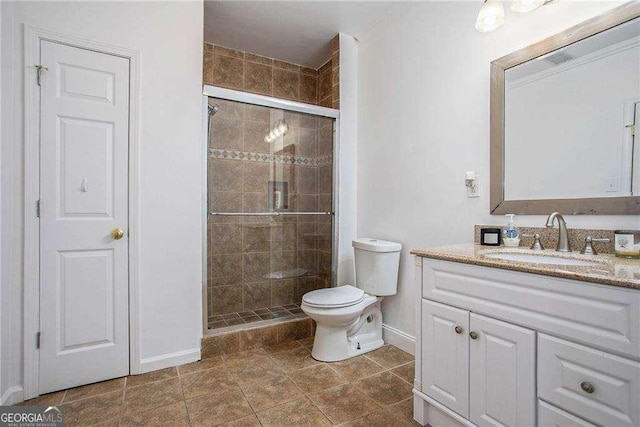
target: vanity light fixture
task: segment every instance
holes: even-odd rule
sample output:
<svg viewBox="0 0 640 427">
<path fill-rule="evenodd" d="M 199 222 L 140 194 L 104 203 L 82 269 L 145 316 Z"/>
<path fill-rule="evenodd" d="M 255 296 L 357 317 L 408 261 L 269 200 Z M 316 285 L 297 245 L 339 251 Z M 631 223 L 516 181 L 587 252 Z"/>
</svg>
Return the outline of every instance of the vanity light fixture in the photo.
<svg viewBox="0 0 640 427">
<path fill-rule="evenodd" d="M 268 143 L 273 143 L 277 139 L 282 136 L 286 134 L 288 130 L 288 126 L 284 120 L 279 120 L 264 138 L 264 141 Z"/>
<path fill-rule="evenodd" d="M 474 27 L 480 32 L 489 32 L 494 30 L 504 24 L 505 20 L 504 8 L 503 5 L 502 0 L 485 0 L 480 10 Z M 522 14 L 530 12 L 546 4 L 550 3 L 555 0 L 512 0 L 510 8 L 512 12 Z"/>
<path fill-rule="evenodd" d="M 530 12 L 538 8 L 547 3 L 547 0 L 513 0 L 510 7 L 511 11 L 522 14 Z"/>
<path fill-rule="evenodd" d="M 476 29 L 481 32 L 489 32 L 494 30 L 504 24 L 505 18 L 503 5 L 501 0 L 485 0 L 479 12 L 475 25 Z"/>
</svg>

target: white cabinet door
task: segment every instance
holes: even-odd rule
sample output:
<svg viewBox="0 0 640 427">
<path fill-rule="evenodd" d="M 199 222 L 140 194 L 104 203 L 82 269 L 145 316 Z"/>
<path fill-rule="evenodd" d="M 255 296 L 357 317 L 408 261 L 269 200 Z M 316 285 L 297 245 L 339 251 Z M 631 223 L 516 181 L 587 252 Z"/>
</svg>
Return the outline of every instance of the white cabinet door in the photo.
<svg viewBox="0 0 640 427">
<path fill-rule="evenodd" d="M 464 417 L 468 417 L 469 409 L 469 366 L 468 362 L 469 352 L 468 326 L 469 322 L 469 312 L 423 299 L 422 304 L 422 381 L 424 393 L 456 412 Z"/>
<path fill-rule="evenodd" d="M 470 405 L 470 420 L 479 426 L 535 426 L 535 409 L 536 405 L 535 380 L 535 332 L 521 327 L 472 313 L 470 317 Z"/>
<path fill-rule="evenodd" d="M 40 394 L 121 376 L 129 374 L 128 255 L 127 220 L 128 216 L 129 60 L 124 58 L 43 40 L 41 44 L 41 63 L 49 69 L 42 73 L 41 87 L 40 252 Z M 122 229 L 124 235 L 111 237 L 113 229 Z"/>
</svg>

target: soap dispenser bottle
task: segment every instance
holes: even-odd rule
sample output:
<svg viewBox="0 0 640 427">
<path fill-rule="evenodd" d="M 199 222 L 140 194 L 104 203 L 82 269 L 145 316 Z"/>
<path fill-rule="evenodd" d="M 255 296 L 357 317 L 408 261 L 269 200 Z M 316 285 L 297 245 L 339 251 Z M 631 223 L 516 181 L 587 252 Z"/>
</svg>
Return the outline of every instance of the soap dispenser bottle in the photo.
<svg viewBox="0 0 640 427">
<path fill-rule="evenodd" d="M 520 243 L 520 234 L 519 230 L 515 227 L 514 214 L 506 214 L 505 216 L 509 218 L 507 228 L 503 230 L 503 242 L 506 247 L 518 247 Z"/>
</svg>

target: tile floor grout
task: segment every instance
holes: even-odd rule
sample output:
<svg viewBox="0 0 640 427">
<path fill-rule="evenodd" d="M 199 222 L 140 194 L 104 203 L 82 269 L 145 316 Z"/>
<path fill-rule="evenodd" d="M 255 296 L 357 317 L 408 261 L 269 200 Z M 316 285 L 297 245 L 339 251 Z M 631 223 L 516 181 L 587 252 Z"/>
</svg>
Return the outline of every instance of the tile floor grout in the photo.
<svg viewBox="0 0 640 427">
<path fill-rule="evenodd" d="M 285 305 L 261 308 L 259 309 L 246 309 L 241 311 L 209 316 L 207 320 L 208 326 L 208 330 L 214 330 L 239 325 L 251 325 L 255 323 L 267 320 L 280 320 L 293 319 L 297 317 L 301 317 L 303 313 L 299 304 L 287 304 Z"/>
<path fill-rule="evenodd" d="M 188 407 L 186 404 L 186 397 L 184 393 L 184 389 L 183 385 L 180 371 L 178 366 L 175 366 L 178 380 L 180 385 L 180 389 L 182 396 L 182 402 L 184 406 L 185 412 L 186 412 L 189 425 L 191 427 L 192 425 L 191 415 Z M 120 424 L 121 425 L 122 423 L 122 418 Z"/>
<path fill-rule="evenodd" d="M 120 409 L 120 415 L 119 417 L 118 424 L 121 425 L 124 417 L 125 409 L 125 405 L 127 394 L 127 377 L 124 377 L 124 381 L 122 395 L 122 401 Z M 65 391 L 65 396 L 68 391 L 69 390 Z"/>
<path fill-rule="evenodd" d="M 162 370 L 169 373 L 169 377 L 157 374 L 158 378 L 132 386 L 127 387 L 130 377 L 124 377 L 118 424 L 123 425 L 132 414 L 145 412 L 165 408 L 178 402 L 164 403 L 141 410 L 132 412 L 129 416 L 125 416 L 128 389 L 135 389 L 171 379 L 177 379 L 187 422 L 190 426 L 194 424 L 193 415 L 189 409 L 188 401 L 201 398 L 208 394 L 195 395 L 187 399 L 183 380 L 190 375 L 209 373 L 213 370 L 222 368 L 251 410 L 251 414 L 247 414 L 235 419 L 236 420 L 253 415 L 257 422 L 262 425 L 258 414 L 266 413 L 295 401 L 303 399 L 309 402 L 327 420 L 335 426 L 351 422 L 378 412 L 387 411 L 391 406 L 403 403 L 411 399 L 411 395 L 389 404 L 382 404 L 365 391 L 364 381 L 385 373 L 389 373 L 406 385 L 412 388 L 414 383 L 391 371 L 410 365 L 415 362 L 407 360 L 395 363 L 388 367 L 378 362 L 369 353 L 356 357 L 375 364 L 375 373 L 367 372 L 362 377 L 357 375 L 352 380 L 337 369 L 338 364 L 321 362 L 311 358 L 310 349 L 297 340 L 298 347 L 269 353 L 266 347 L 228 355 L 223 355 L 193 363 L 198 364 L 217 359 L 215 365 L 185 373 L 180 372 L 193 364 L 188 364 Z M 274 378 L 267 377 L 248 382 L 241 382 L 239 375 L 246 362 L 250 367 L 257 359 L 266 358 L 275 372 L 275 378 L 285 378 L 290 382 L 299 394 L 276 404 L 257 410 L 255 404 L 252 404 L 245 390 L 252 385 L 272 382 Z M 317 403 L 318 395 L 333 392 L 345 387 L 352 387 L 376 405 L 375 409 L 351 419 L 337 423 L 332 420 L 327 412 Z M 317 368 L 326 366 L 339 378 L 340 384 L 325 387 L 319 390 L 305 391 L 295 380 L 294 374 Z M 287 353 L 293 357 L 301 358 L 297 354 L 305 353 L 300 360 L 306 364 L 311 360 L 312 365 L 286 371 L 286 359 L 276 357 Z M 64 390 L 61 401 L 61 406 L 74 402 L 80 402 L 112 393 L 114 390 L 88 395 L 65 403 L 69 390 Z M 336 363 L 348 363 L 353 358 Z M 222 390 L 222 388 L 216 388 L 209 392 Z"/>
</svg>

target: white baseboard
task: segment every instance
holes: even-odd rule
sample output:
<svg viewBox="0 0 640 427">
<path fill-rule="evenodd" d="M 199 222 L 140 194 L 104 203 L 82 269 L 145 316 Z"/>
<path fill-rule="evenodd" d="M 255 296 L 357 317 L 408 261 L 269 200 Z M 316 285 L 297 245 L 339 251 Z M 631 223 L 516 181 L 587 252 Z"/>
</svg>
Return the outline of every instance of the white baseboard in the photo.
<svg viewBox="0 0 640 427">
<path fill-rule="evenodd" d="M 180 365 L 200 360 L 201 356 L 200 348 L 196 348 L 194 349 L 186 350 L 173 353 L 165 354 L 141 360 L 140 363 L 140 374 Z"/>
<path fill-rule="evenodd" d="M 0 398 L 0 406 L 10 406 L 23 401 L 24 399 L 23 386 L 15 386 L 9 388 Z"/>
<path fill-rule="evenodd" d="M 415 356 L 415 337 L 409 335 L 397 329 L 385 324 L 382 324 L 383 339 L 386 344 L 390 344 L 410 354 Z"/>
</svg>

